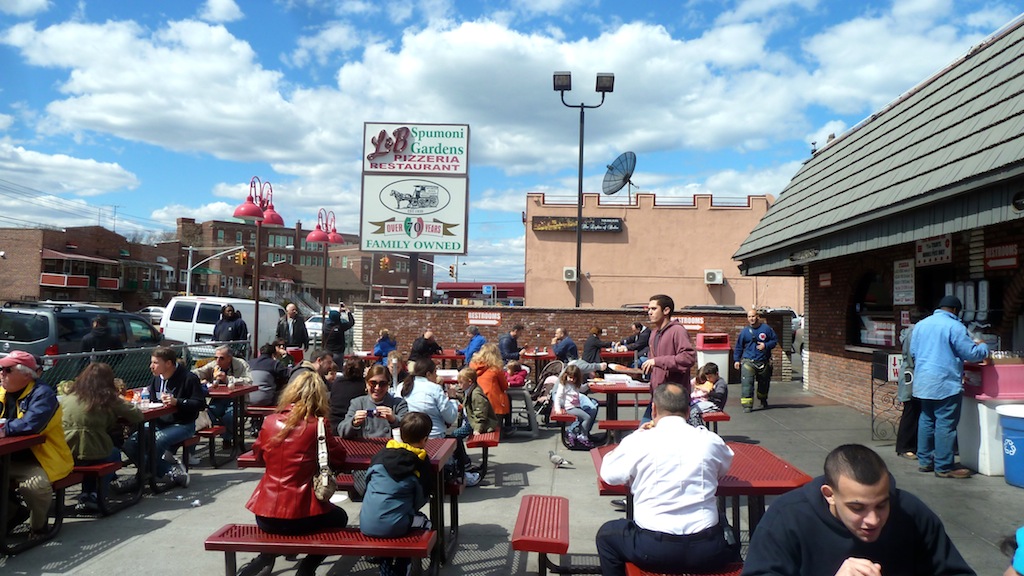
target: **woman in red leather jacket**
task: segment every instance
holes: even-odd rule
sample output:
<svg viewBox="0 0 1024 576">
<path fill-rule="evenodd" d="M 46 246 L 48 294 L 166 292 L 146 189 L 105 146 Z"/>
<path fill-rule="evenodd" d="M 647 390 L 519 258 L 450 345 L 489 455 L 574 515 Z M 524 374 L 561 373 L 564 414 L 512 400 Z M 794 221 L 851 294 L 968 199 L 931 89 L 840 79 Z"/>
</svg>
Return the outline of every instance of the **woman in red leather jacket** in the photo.
<svg viewBox="0 0 1024 576">
<path fill-rule="evenodd" d="M 245 507 L 255 514 L 257 525 L 266 532 L 277 534 L 303 534 L 329 529 L 345 527 L 348 519 L 345 511 L 329 503 L 319 502 L 313 492 L 312 479 L 319 469 L 317 451 L 317 417 L 327 417 L 330 409 L 328 393 L 322 379 L 314 372 L 308 371 L 298 376 L 283 392 L 276 413 L 265 419 L 253 449 L 257 462 L 265 465 L 265 473 Z M 272 554 L 261 554 L 238 572 L 238 576 L 265 576 L 271 574 L 276 556 Z M 329 460 L 332 469 L 342 468 L 346 452 L 328 424 L 325 428 Z M 298 576 L 312 576 L 325 557 L 317 555 L 308 555 L 298 563 Z"/>
</svg>

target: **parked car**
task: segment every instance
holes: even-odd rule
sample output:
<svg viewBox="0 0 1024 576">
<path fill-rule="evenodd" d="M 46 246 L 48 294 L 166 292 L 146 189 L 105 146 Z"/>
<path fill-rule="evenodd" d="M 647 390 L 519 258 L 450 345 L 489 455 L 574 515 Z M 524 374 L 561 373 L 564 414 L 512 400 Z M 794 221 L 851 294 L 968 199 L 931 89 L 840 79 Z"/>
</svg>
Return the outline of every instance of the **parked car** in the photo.
<svg viewBox="0 0 1024 576">
<path fill-rule="evenodd" d="M 323 329 L 323 317 L 320 315 L 309 317 L 305 322 L 306 329 L 311 342 L 318 342 L 322 339 Z"/>
<path fill-rule="evenodd" d="M 164 313 L 164 307 L 156 306 L 149 306 L 138 311 L 137 314 L 146 318 L 149 322 L 155 326 L 158 326 Z"/>
<path fill-rule="evenodd" d="M 166 339 L 145 317 L 115 309 L 77 303 L 38 301 L 12 301 L 0 308 L 0 357 L 14 350 L 22 350 L 44 358 L 44 380 L 54 385 L 61 381 L 73 379 L 87 360 L 56 360 L 46 357 L 82 352 L 81 341 L 91 331 L 93 319 L 99 315 L 107 316 L 109 332 L 120 340 L 125 349 L 141 348 L 150 349 L 161 345 L 174 346 L 183 342 Z M 149 369 L 150 356 L 148 352 L 112 354 L 107 359 L 115 369 L 115 374 L 134 383 L 146 380 L 151 376 Z"/>
</svg>

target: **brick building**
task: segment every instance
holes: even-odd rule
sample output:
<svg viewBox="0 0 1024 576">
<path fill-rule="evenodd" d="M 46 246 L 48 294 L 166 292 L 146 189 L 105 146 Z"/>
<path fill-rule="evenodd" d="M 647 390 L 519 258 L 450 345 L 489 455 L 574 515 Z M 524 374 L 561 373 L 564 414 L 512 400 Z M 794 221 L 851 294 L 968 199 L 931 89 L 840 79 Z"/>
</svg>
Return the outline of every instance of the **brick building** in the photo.
<svg viewBox="0 0 1024 576">
<path fill-rule="evenodd" d="M 63 229 L 0 228 L 0 249 L 5 253 L 0 265 L 5 280 L 0 287 L 0 300 L 67 300 L 96 303 L 133 310 L 165 302 L 177 291 L 177 266 L 178 248 L 176 243 L 163 243 L 155 246 L 132 243 L 119 234 L 98 226 L 88 226 Z"/>
<path fill-rule="evenodd" d="M 964 303 L 964 320 L 997 349 L 1024 349 L 1024 276 L 1018 256 L 1024 237 L 1020 227 L 1024 202 L 1024 133 L 1021 112 L 1024 108 L 1024 52 L 1024 21 L 1017 21 L 818 151 L 803 166 L 735 255 L 746 275 L 787 275 L 803 279 L 807 291 L 805 383 L 811 390 L 867 412 L 881 408 L 871 400 L 878 384 L 871 374 L 874 354 L 898 351 L 900 330 L 933 310 L 944 293 L 956 294 Z"/>
</svg>

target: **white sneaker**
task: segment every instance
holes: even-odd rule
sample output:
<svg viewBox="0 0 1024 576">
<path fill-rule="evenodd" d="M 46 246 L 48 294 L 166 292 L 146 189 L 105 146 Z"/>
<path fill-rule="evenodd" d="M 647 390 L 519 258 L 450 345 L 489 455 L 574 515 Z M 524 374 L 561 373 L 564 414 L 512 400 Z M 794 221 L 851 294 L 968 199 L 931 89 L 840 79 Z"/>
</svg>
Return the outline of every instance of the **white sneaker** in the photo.
<svg viewBox="0 0 1024 576">
<path fill-rule="evenodd" d="M 464 482 L 466 487 L 473 487 L 478 486 L 481 480 L 481 474 L 477 472 L 466 472 L 464 476 Z"/>
<path fill-rule="evenodd" d="M 188 459 L 188 463 L 190 467 L 197 466 L 202 462 L 202 458 L 195 454 L 191 454 Z"/>
<path fill-rule="evenodd" d="M 184 488 L 188 488 L 190 481 L 190 474 L 185 470 L 183 465 L 179 462 L 171 469 L 168 475 L 174 483 Z"/>
</svg>

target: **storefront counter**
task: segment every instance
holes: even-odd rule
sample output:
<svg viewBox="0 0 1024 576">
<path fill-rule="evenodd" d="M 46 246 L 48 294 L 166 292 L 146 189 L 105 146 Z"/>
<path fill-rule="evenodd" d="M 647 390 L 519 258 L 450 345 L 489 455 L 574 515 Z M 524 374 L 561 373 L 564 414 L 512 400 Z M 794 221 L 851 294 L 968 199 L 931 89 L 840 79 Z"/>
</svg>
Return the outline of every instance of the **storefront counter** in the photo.
<svg viewBox="0 0 1024 576">
<path fill-rule="evenodd" d="M 1024 404 L 1024 359 L 1011 358 L 993 363 L 992 359 L 983 364 L 965 364 L 965 381 L 961 417 L 958 428 L 958 436 L 960 459 L 964 465 L 985 475 L 1000 476 L 1004 474 L 1002 432 L 996 407 L 1005 404 Z"/>
</svg>

